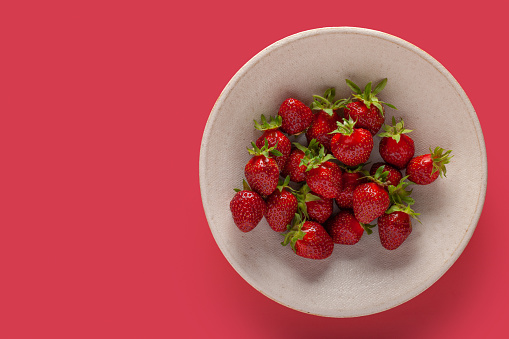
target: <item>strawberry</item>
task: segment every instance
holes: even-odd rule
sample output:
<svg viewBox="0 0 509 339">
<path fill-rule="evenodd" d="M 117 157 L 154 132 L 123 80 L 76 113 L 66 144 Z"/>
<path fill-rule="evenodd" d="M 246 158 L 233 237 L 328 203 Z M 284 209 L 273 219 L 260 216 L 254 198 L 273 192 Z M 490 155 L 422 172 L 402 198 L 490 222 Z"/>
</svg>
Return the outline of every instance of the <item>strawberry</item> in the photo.
<svg viewBox="0 0 509 339">
<path fill-rule="evenodd" d="M 335 200 L 338 207 L 348 209 L 353 209 L 353 192 L 358 185 L 365 182 L 363 174 L 361 172 L 362 166 L 357 167 L 359 168 L 353 170 L 347 169 L 342 174 L 342 186 L 341 191 L 339 195 Z"/>
<path fill-rule="evenodd" d="M 282 153 L 282 156 L 275 157 L 276 162 L 280 170 L 283 168 L 290 154 L 291 150 L 291 143 L 287 136 L 286 136 L 278 129 L 281 125 L 282 121 L 280 116 L 274 119 L 270 116 L 270 122 L 267 121 L 264 115 L 261 115 L 261 124 L 255 120 L 255 128 L 259 130 L 264 132 L 256 141 L 256 146 L 261 149 L 264 145 L 265 141 L 267 139 L 269 147 L 275 147 L 278 151 Z"/>
<path fill-rule="evenodd" d="M 350 210 L 342 210 L 326 222 L 324 226 L 335 244 L 354 245 L 360 240 L 365 230 L 369 234 L 373 233 L 372 232 L 371 228 L 375 226 L 361 223 L 355 218 L 354 213 Z"/>
<path fill-rule="evenodd" d="M 290 178 L 288 175 L 285 180 L 281 183 L 273 193 L 266 198 L 266 209 L 264 215 L 270 227 L 277 232 L 283 232 L 287 230 L 287 226 L 291 224 L 293 218 L 297 210 L 298 204 L 296 197 L 291 193 L 288 184 L 290 182 Z"/>
<path fill-rule="evenodd" d="M 265 139 L 265 144 L 261 149 L 257 147 L 255 143 L 252 143 L 253 149 L 248 149 L 249 153 L 253 155 L 253 156 L 245 166 L 245 176 L 248 183 L 252 189 L 263 196 L 268 196 L 276 189 L 279 177 L 279 169 L 275 160 L 268 154 L 279 156 L 283 155 L 273 147 L 268 147 L 268 141 Z"/>
<path fill-rule="evenodd" d="M 312 124 L 306 132 L 306 137 L 309 143 L 313 139 L 315 139 L 326 148 L 326 150 L 330 151 L 330 144 L 332 137 L 330 133 L 337 128 L 337 124 L 340 120 L 337 110 L 342 107 L 346 101 L 345 99 L 341 99 L 335 102 L 333 102 L 335 95 L 335 88 L 330 88 L 325 93 L 323 97 L 316 95 L 312 96 L 315 98 L 311 108 L 314 110 L 320 110 L 314 116 Z"/>
<path fill-rule="evenodd" d="M 371 167 L 369 172 L 372 177 L 376 172 L 379 167 L 384 166 L 384 171 L 390 172 L 389 173 L 386 180 L 386 184 L 397 186 L 400 181 L 403 177 L 401 171 L 396 168 L 386 163 L 380 162 L 375 162 Z"/>
<path fill-rule="evenodd" d="M 304 184 L 300 189 L 296 195 L 298 202 L 299 209 L 305 217 L 322 224 L 330 217 L 333 211 L 333 203 L 332 199 L 324 198 L 313 192 L 312 192 L 307 184 Z"/>
<path fill-rule="evenodd" d="M 298 134 L 304 131 L 309 127 L 312 122 L 313 118 L 313 114 L 310 108 L 305 105 L 300 101 L 292 98 L 287 98 L 281 105 L 279 109 L 278 114 L 282 119 L 281 130 L 286 133 L 291 135 Z"/>
<path fill-rule="evenodd" d="M 378 228 L 380 240 L 383 247 L 389 250 L 393 250 L 399 247 L 408 237 L 412 231 L 412 224 L 409 216 L 416 218 L 417 213 L 413 212 L 408 205 L 407 207 L 390 212 L 389 210 L 378 218 Z"/>
<path fill-rule="evenodd" d="M 335 133 L 331 140 L 331 144 L 330 148 L 332 153 L 339 161 L 348 166 L 357 166 L 364 163 L 368 160 L 374 145 L 372 135 L 368 130 L 361 128 L 354 128 L 356 123 L 351 117 L 347 120 L 343 118 L 343 123 L 338 122 L 337 125 L 338 128 L 330 133 Z"/>
<path fill-rule="evenodd" d="M 296 182 L 301 182 L 305 181 L 305 176 L 306 166 L 301 165 L 301 160 L 305 157 L 305 153 L 309 148 L 316 147 L 317 143 L 315 139 L 313 146 L 311 143 L 307 148 L 299 143 L 297 142 L 293 143 L 296 148 L 293 148 L 285 165 L 282 171 L 283 176 L 290 176 L 291 181 Z"/>
<path fill-rule="evenodd" d="M 342 172 L 340 167 L 335 163 L 328 161 L 334 157 L 331 155 L 325 155 L 325 150 L 322 144 L 318 156 L 308 151 L 306 155 L 301 162 L 302 165 L 306 166 L 306 170 L 305 175 L 307 184 L 313 192 L 325 198 L 329 198 L 330 199 L 339 196 L 341 188 L 341 176 Z"/>
<path fill-rule="evenodd" d="M 392 126 L 384 125 L 383 128 L 386 131 L 378 135 L 382 138 L 379 145 L 379 152 L 384 161 L 394 166 L 399 169 L 405 168 L 414 155 L 415 149 L 413 140 L 405 134 L 413 131 L 404 128 L 404 122 L 402 118 L 398 124 L 393 116 L 392 118 Z"/>
<path fill-rule="evenodd" d="M 426 185 L 435 181 L 440 174 L 440 177 L 446 176 L 446 169 L 445 165 L 449 163 L 452 156 L 449 156 L 452 150 L 449 150 L 444 153 L 444 149 L 440 147 L 437 147 L 432 151 L 430 147 L 430 154 L 421 155 L 411 159 L 406 168 L 406 173 L 410 181 L 420 185 Z"/>
<path fill-rule="evenodd" d="M 235 189 L 236 193 L 230 203 L 230 209 L 236 226 L 243 232 L 248 232 L 255 228 L 262 218 L 266 207 L 265 202 L 258 193 L 252 191 L 244 179 L 244 190 Z"/>
<path fill-rule="evenodd" d="M 333 252 L 334 244 L 330 236 L 320 223 L 312 221 L 302 221 L 299 214 L 296 214 L 294 220 L 294 225 L 286 235 L 282 245 L 285 246 L 289 243 L 296 254 L 302 257 L 312 259 L 324 259 L 330 256 Z"/>
<path fill-rule="evenodd" d="M 385 120 L 385 112 L 382 104 L 395 109 L 393 105 L 378 100 L 376 95 L 381 92 L 386 85 L 388 79 L 383 79 L 375 88 L 372 92 L 371 89 L 371 81 L 366 85 L 363 91 L 354 83 L 350 80 L 346 79 L 347 84 L 355 94 L 353 96 L 355 101 L 346 104 L 344 111 L 345 118 L 352 117 L 357 123 L 357 128 L 363 128 L 368 130 L 374 136 L 380 129 Z"/>
<path fill-rule="evenodd" d="M 370 223 L 384 213 L 388 208 L 390 204 L 390 198 L 388 192 L 382 187 L 389 172 L 383 172 L 383 167 L 378 168 L 378 169 L 373 177 L 367 177 L 373 181 L 366 183 L 357 186 L 353 193 L 353 209 L 355 216 L 359 222 L 366 223 Z"/>
</svg>

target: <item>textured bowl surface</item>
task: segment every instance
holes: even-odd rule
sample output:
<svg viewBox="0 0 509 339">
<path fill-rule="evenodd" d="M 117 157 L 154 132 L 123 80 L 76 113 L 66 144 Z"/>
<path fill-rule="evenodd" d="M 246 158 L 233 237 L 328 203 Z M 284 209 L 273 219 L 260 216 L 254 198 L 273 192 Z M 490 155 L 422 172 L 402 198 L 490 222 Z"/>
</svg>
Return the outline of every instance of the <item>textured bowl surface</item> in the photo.
<svg viewBox="0 0 509 339">
<path fill-rule="evenodd" d="M 256 55 L 242 67 L 226 86 L 213 108 L 203 135 L 200 157 L 200 183 L 204 209 L 214 238 L 226 258 L 238 273 L 253 287 L 271 299 L 296 310 L 328 317 L 351 317 L 372 314 L 394 307 L 415 297 L 439 279 L 459 257 L 474 232 L 484 203 L 487 181 L 487 159 L 482 131 L 475 111 L 461 87 L 447 70 L 428 54 L 402 39 L 381 32 L 360 28 L 341 27 L 310 30 L 290 36 L 271 45 Z M 385 250 L 380 244 L 377 229 L 369 236 L 365 235 L 355 246 L 336 245 L 332 256 L 325 260 L 315 261 L 298 257 L 287 247 L 280 246 L 282 235 L 271 230 L 264 219 L 249 233 L 241 233 L 233 222 L 228 203 L 234 195 L 233 188 L 241 187 L 244 167 L 250 157 L 245 148 L 262 134 L 253 128 L 253 119 L 259 119 L 261 114 L 276 115 L 280 104 L 288 97 L 295 97 L 310 105 L 313 94 L 322 94 L 328 87 L 336 87 L 337 97 L 347 97 L 351 93 L 345 82 L 346 77 L 363 87 L 369 81 L 377 82 L 386 77 L 389 82 L 378 98 L 396 106 L 398 110 L 386 109 L 387 121 L 393 116 L 404 118 L 406 127 L 414 130 L 410 135 L 415 141 L 417 155 L 427 153 L 430 147 L 440 146 L 452 150 L 454 156 L 447 168 L 447 178 L 440 178 L 431 185 L 414 187 L 415 210 L 421 213 L 422 224 L 414 222 L 413 232 L 401 247 L 393 251 Z M 371 157 L 372 162 L 380 160 L 377 142 Z"/>
</svg>

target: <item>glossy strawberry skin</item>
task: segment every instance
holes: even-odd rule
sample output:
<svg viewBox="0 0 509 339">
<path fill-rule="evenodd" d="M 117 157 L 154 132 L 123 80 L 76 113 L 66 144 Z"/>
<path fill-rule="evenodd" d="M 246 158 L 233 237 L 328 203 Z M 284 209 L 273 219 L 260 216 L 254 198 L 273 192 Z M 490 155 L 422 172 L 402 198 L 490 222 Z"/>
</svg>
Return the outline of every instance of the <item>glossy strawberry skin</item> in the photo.
<svg viewBox="0 0 509 339">
<path fill-rule="evenodd" d="M 372 165 L 369 172 L 371 176 L 373 176 L 378 168 L 383 165 L 384 166 L 384 172 L 387 171 L 389 172 L 389 176 L 387 177 L 386 182 L 387 184 L 397 186 L 400 181 L 402 178 L 402 174 L 400 170 L 396 168 L 389 164 L 381 162 L 377 162 Z"/>
<path fill-rule="evenodd" d="M 267 157 L 263 155 L 259 155 L 251 158 L 247 164 L 246 164 L 244 173 L 247 181 L 252 190 L 264 196 L 270 195 L 277 187 L 279 176 L 279 169 L 276 162 L 273 158 Z"/>
<path fill-rule="evenodd" d="M 439 175 L 439 171 L 434 172 L 436 173 L 431 174 L 433 169 L 433 162 L 431 154 L 425 154 L 411 159 L 407 166 L 405 174 L 409 176 L 408 180 L 420 185 L 425 185 L 429 184 L 433 182 L 437 179 Z"/>
<path fill-rule="evenodd" d="M 327 231 L 330 235 L 332 239 L 335 244 L 354 245 L 360 240 L 364 232 L 363 228 L 355 217 L 351 210 L 343 210 L 331 218 L 325 223 L 325 227 Z"/>
<path fill-rule="evenodd" d="M 374 105 L 370 105 L 369 110 L 363 102 L 359 101 L 355 101 L 348 104 L 344 111 L 345 118 L 348 119 L 350 116 L 356 123 L 356 127 L 365 129 L 369 131 L 373 136 L 378 132 L 385 121 L 385 116 L 381 114 L 379 110 Z"/>
<path fill-rule="evenodd" d="M 353 192 L 358 185 L 365 183 L 365 179 L 362 179 L 363 175 L 359 172 L 349 173 L 351 172 L 342 172 L 342 186 L 341 191 L 339 195 L 335 200 L 338 207 L 346 209 L 353 209 Z"/>
<path fill-rule="evenodd" d="M 370 156 L 374 144 L 372 135 L 368 130 L 360 128 L 356 128 L 351 135 L 346 135 L 338 133 L 333 136 L 331 140 L 331 152 L 339 161 L 348 166 L 356 166 L 367 162 Z"/>
<path fill-rule="evenodd" d="M 291 181 L 296 182 L 301 182 L 305 181 L 305 176 L 306 166 L 300 166 L 300 161 L 304 158 L 305 154 L 304 152 L 296 148 L 292 149 L 290 154 L 281 172 L 282 172 L 283 176 L 285 177 L 289 175 Z"/>
<path fill-rule="evenodd" d="M 263 217 L 266 207 L 265 203 L 259 194 L 253 191 L 243 190 L 244 191 L 237 192 L 230 203 L 230 209 L 236 226 L 243 232 L 248 232 L 255 228 Z"/>
<path fill-rule="evenodd" d="M 378 227 L 380 240 L 383 247 L 389 250 L 393 250 L 399 247 L 408 237 L 412 231 L 412 226 L 409 214 L 402 212 L 398 211 L 388 214 L 384 214 L 378 218 Z"/>
<path fill-rule="evenodd" d="M 270 227 L 277 232 L 283 232 L 287 230 L 287 226 L 291 223 L 296 212 L 298 203 L 296 197 L 285 188 L 280 192 L 277 188 L 266 200 L 266 209 L 264 215 Z"/>
<path fill-rule="evenodd" d="M 321 224 L 313 221 L 306 221 L 302 226 L 302 231 L 305 232 L 303 239 L 296 241 L 295 246 L 296 254 L 302 257 L 313 259 L 324 259 L 330 256 L 333 252 L 334 244 L 330 236 L 326 231 Z"/>
<path fill-rule="evenodd" d="M 353 208 L 355 217 L 359 222 L 367 224 L 371 222 L 383 214 L 388 209 L 390 202 L 388 192 L 383 187 L 373 182 L 362 184 L 356 187 L 353 193 Z"/>
<path fill-rule="evenodd" d="M 289 139 L 281 132 L 277 129 L 271 129 L 264 132 L 261 137 L 256 140 L 256 146 L 260 148 L 264 147 L 265 139 L 267 139 L 269 147 L 273 147 L 277 145 L 276 149 L 282 153 L 282 156 L 273 156 L 280 170 L 283 168 L 287 161 L 291 151 L 291 143 Z"/>
<path fill-rule="evenodd" d="M 337 123 L 341 120 L 339 116 L 335 110 L 332 115 L 332 116 L 324 111 L 320 111 L 315 114 L 312 124 L 306 132 L 306 136 L 308 143 L 313 139 L 316 139 L 320 144 L 324 146 L 326 150 L 331 151 L 331 141 L 334 134 L 329 134 L 333 131 L 337 129 Z"/>
<path fill-rule="evenodd" d="M 383 160 L 399 169 L 404 169 L 412 158 L 414 156 L 415 150 L 414 142 L 411 138 L 404 134 L 400 134 L 400 139 L 397 143 L 392 137 L 383 137 L 380 141 L 379 148 L 379 152 Z"/>
<path fill-rule="evenodd" d="M 287 98 L 282 104 L 279 109 L 278 114 L 282 119 L 281 130 L 286 133 L 291 135 L 300 133 L 306 130 L 311 124 L 313 120 L 313 114 L 310 108 L 305 105 L 300 101 L 292 98 Z"/>
<path fill-rule="evenodd" d="M 320 196 L 321 200 L 310 201 L 306 202 L 306 207 L 310 220 L 315 221 L 322 224 L 330 217 L 333 211 L 333 200 L 321 197 Z M 311 192 L 313 194 L 319 196 L 318 194 Z"/>
<path fill-rule="evenodd" d="M 330 198 L 328 199 L 336 198 L 339 194 L 341 190 L 342 176 L 342 172 L 340 167 L 334 163 L 327 161 L 316 168 L 310 170 L 305 173 L 307 183 L 311 190 L 316 193 L 325 198 Z"/>
</svg>

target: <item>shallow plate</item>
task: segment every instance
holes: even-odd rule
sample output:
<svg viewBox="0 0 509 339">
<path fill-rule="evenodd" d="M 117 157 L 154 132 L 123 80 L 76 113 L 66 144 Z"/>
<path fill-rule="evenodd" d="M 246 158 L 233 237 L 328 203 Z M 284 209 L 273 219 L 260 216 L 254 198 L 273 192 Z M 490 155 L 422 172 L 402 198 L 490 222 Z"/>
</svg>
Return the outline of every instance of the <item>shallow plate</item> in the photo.
<svg viewBox="0 0 509 339">
<path fill-rule="evenodd" d="M 299 33 L 276 42 L 259 53 L 241 68 L 224 89 L 212 110 L 203 135 L 200 157 L 200 183 L 204 209 L 214 238 L 226 258 L 238 273 L 256 289 L 271 299 L 296 310 L 328 317 L 353 317 L 381 312 L 405 302 L 418 295 L 441 277 L 457 259 L 473 234 L 483 206 L 487 182 L 487 162 L 484 140 L 477 116 L 466 94 L 448 71 L 428 54 L 404 40 L 381 32 L 358 28 L 341 27 L 316 29 Z M 234 194 L 232 188 L 241 187 L 244 167 L 250 157 L 245 148 L 262 134 L 253 128 L 253 119 L 259 119 L 261 114 L 276 115 L 280 104 L 288 97 L 295 97 L 310 105 L 312 94 L 321 94 L 329 87 L 336 87 L 337 97 L 347 97 L 351 93 L 344 82 L 347 77 L 363 87 L 369 81 L 377 82 L 386 77 L 389 82 L 379 98 L 396 106 L 398 110 L 387 109 L 387 122 L 393 115 L 404 118 L 406 127 L 415 130 L 411 134 L 416 146 L 416 155 L 427 153 L 430 147 L 440 146 L 453 151 L 454 156 L 447 168 L 447 177 L 427 186 L 414 187 L 415 210 L 421 213 L 422 224 L 414 223 L 413 232 L 401 247 L 393 251 L 385 250 L 380 244 L 377 230 L 370 236 L 365 235 L 356 246 L 336 245 L 332 256 L 325 260 L 315 261 L 298 257 L 287 247 L 280 246 L 282 235 L 271 230 L 264 219 L 252 232 L 243 233 L 234 225 L 229 208 L 229 203 Z M 381 160 L 375 147 L 370 161 Z"/>
</svg>

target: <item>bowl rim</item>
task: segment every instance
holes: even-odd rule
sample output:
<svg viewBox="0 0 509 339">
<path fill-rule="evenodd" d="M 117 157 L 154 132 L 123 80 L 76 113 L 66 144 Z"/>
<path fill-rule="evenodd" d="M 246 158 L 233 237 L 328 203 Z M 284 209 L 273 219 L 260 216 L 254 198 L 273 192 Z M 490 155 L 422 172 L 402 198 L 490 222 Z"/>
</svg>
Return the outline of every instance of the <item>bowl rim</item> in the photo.
<svg viewBox="0 0 509 339">
<path fill-rule="evenodd" d="M 345 26 L 338 27 L 325 27 L 306 30 L 290 35 L 271 44 L 256 54 L 241 67 L 229 81 L 220 94 L 213 107 L 205 125 L 200 148 L 199 161 L 199 180 L 202 203 L 208 224 L 215 241 L 223 255 L 234 269 L 245 281 L 259 292 L 278 303 L 287 307 L 307 314 L 311 314 L 323 317 L 340 318 L 348 318 L 371 315 L 391 309 L 413 299 L 426 290 L 443 276 L 456 261 L 467 246 L 476 228 L 482 212 L 487 190 L 487 177 L 488 173 L 486 148 L 481 126 L 474 108 L 470 100 L 458 82 L 446 68 L 428 53 L 411 43 L 399 37 L 381 31 L 365 28 Z M 323 34 L 359 34 L 379 38 L 396 44 L 416 54 L 436 68 L 449 82 L 465 104 L 476 131 L 476 135 L 481 151 L 482 181 L 475 212 L 467 229 L 461 241 L 450 257 L 443 263 L 442 267 L 424 281 L 420 289 L 416 289 L 413 295 L 398 299 L 393 303 L 379 307 L 372 306 L 371 312 L 361 312 L 345 316 L 339 316 L 315 313 L 293 307 L 273 298 L 265 293 L 242 274 L 240 268 L 231 259 L 226 256 L 222 245 L 218 242 L 217 234 L 212 226 L 211 213 L 207 207 L 208 193 L 206 184 L 204 180 L 206 169 L 204 165 L 207 152 L 207 142 L 211 134 L 211 127 L 217 117 L 219 109 L 237 83 L 259 60 L 275 50 L 296 40 L 304 39 Z"/>
</svg>

